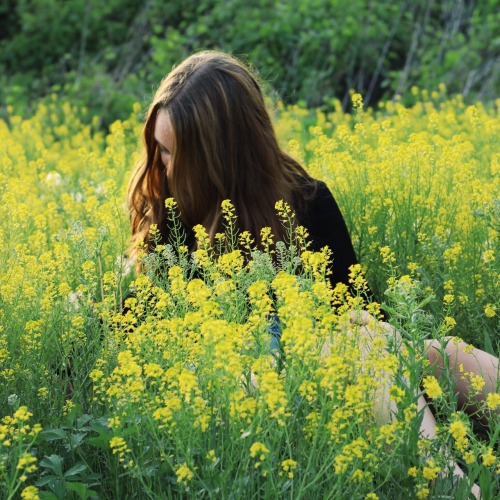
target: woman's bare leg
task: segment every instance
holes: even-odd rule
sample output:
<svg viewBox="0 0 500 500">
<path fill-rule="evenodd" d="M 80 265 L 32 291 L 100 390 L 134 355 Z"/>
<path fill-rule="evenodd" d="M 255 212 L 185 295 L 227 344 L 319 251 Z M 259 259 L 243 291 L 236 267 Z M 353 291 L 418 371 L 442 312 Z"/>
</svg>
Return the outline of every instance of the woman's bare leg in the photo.
<svg viewBox="0 0 500 500">
<path fill-rule="evenodd" d="M 434 417 L 428 406 L 424 397 L 420 396 L 418 400 L 418 407 L 419 411 L 423 412 L 423 416 L 420 428 L 421 435 L 428 439 L 432 439 L 436 437 L 436 422 Z M 451 461 L 450 466 L 453 470 L 453 475 L 462 478 L 466 477 L 463 471 L 455 461 Z M 481 499 L 481 490 L 477 484 L 473 484 L 471 488 L 471 492 L 476 499 Z"/>
<path fill-rule="evenodd" d="M 457 371 L 461 362 L 466 371 L 475 373 L 484 363 L 489 366 L 485 381 L 488 377 L 487 388 L 497 388 L 498 374 L 498 359 L 482 351 L 472 350 L 468 355 L 464 349 L 467 344 L 461 343 L 465 345 L 457 348 L 446 347 L 446 352 L 450 358 L 450 366 L 453 359 Z M 401 343 L 401 337 L 398 331 L 385 322 L 379 322 L 365 311 L 358 311 L 350 313 L 350 323 L 361 327 L 357 334 L 369 341 L 385 331 L 386 335 L 392 336 L 399 346 Z M 377 422 L 382 425 L 391 421 L 397 410 L 390 401 L 389 394 L 389 386 L 386 379 L 382 384 L 377 395 L 375 413 Z M 436 421 L 424 397 L 420 396 L 417 401 L 418 411 L 423 413 L 420 428 L 420 433 L 424 438 L 431 439 L 436 438 Z M 438 341 L 427 341 L 426 346 L 430 362 L 436 369 L 436 378 L 438 374 L 437 371 L 443 369 L 444 363 L 442 356 L 438 359 L 440 355 L 440 345 Z M 453 475 L 464 478 L 465 474 L 456 462 L 452 461 L 449 466 L 453 469 Z M 477 499 L 481 499 L 481 490 L 477 484 L 473 484 L 471 488 L 472 495 Z M 369 348 L 365 342 L 365 349 L 360 352 L 365 357 Z"/>
<path fill-rule="evenodd" d="M 498 392 L 500 388 L 500 374 L 499 359 L 494 356 L 479 349 L 473 347 L 458 339 L 446 337 L 444 351 L 448 359 L 443 359 L 443 350 L 441 342 L 437 340 L 425 340 L 428 358 L 431 366 L 434 370 L 434 374 L 438 379 L 447 365 L 456 381 L 456 390 L 458 394 L 459 406 L 471 414 L 481 410 L 482 404 L 486 399 L 488 394 Z M 478 392 L 477 388 L 482 384 L 481 380 L 475 377 L 481 377 L 484 381 L 483 387 Z M 471 379 L 476 379 L 476 384 L 472 385 Z"/>
</svg>

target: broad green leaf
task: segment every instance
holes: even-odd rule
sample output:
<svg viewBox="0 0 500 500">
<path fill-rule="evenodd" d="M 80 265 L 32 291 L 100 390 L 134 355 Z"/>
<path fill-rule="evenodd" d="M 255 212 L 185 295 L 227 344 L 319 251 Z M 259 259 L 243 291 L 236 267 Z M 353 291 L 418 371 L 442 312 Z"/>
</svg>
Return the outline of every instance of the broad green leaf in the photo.
<svg viewBox="0 0 500 500">
<path fill-rule="evenodd" d="M 40 466 L 51 470 L 59 477 L 63 477 L 62 466 L 63 458 L 59 455 L 54 454 L 49 456 L 44 457 L 40 462 Z"/>
</svg>

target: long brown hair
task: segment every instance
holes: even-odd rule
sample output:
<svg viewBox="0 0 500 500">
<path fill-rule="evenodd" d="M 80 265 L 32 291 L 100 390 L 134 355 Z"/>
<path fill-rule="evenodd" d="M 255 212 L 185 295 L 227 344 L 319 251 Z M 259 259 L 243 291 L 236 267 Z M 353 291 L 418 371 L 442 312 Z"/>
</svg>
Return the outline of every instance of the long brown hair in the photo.
<svg viewBox="0 0 500 500">
<path fill-rule="evenodd" d="M 149 246 L 148 234 L 151 224 L 161 224 L 165 215 L 165 198 L 172 197 L 176 200 L 183 223 L 190 228 L 197 224 L 204 224 L 212 241 L 221 224 L 221 202 L 227 198 L 235 205 L 239 229 L 249 231 L 258 242 L 261 227 L 270 226 L 277 240 L 283 236 L 283 228 L 276 215 L 275 202 L 282 199 L 293 206 L 304 201 L 304 184 L 313 186 L 314 182 L 301 166 L 279 147 L 258 81 L 244 65 L 231 56 L 219 52 L 205 51 L 190 56 L 168 74 L 161 83 L 148 110 L 143 132 L 144 152 L 132 175 L 128 189 L 128 206 L 130 211 L 133 247 L 142 239 Z M 154 134 L 157 113 L 161 108 L 167 111 L 174 133 L 174 142 L 171 160 L 172 175 L 168 181 Z M 169 234 L 162 234 L 165 240 Z"/>
</svg>

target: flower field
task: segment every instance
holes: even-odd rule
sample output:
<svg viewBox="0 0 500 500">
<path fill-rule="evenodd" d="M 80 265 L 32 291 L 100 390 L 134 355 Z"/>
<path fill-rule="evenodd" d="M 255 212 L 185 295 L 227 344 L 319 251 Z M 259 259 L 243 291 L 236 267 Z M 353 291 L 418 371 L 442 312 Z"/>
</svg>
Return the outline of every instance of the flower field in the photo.
<svg viewBox="0 0 500 500">
<path fill-rule="evenodd" d="M 328 114 L 295 107 L 274 109 L 276 130 L 285 149 L 305 164 L 312 175 L 328 184 L 345 216 L 361 266 L 352 269 L 352 288 L 327 286 L 328 252 L 309 253 L 302 229 L 288 230 L 289 242 L 272 247 L 272 236 L 264 230 L 269 247 L 258 251 L 249 235 L 235 231 L 236 214 L 229 201 L 222 204 L 227 228 L 215 241 L 225 252 L 212 251 L 203 228 L 197 228 L 198 250 L 190 257 L 181 237 L 144 258 L 145 273 L 137 276 L 124 255 L 128 246 L 129 224 L 125 201 L 128 178 L 138 155 L 141 124 L 140 106 L 104 134 L 87 112 L 55 98 L 40 105 L 29 119 L 11 114 L 0 126 L 0 498 L 280 498 L 467 498 L 471 481 L 480 485 L 485 499 L 500 496 L 500 396 L 490 393 L 482 408 L 490 423 L 486 427 L 458 408 L 452 379 L 445 371 L 437 381 L 423 355 L 424 339 L 453 335 L 497 355 L 500 307 L 500 125 L 498 107 L 466 106 L 459 96 L 446 98 L 445 88 L 431 95 L 414 90 L 414 106 L 388 102 L 376 112 L 363 109 L 361 96 L 354 94 L 351 115 L 338 110 Z M 436 439 L 422 438 L 417 398 L 424 391 L 439 423 Z M 400 337 L 373 319 L 369 344 L 348 315 L 365 310 L 382 319 L 382 310 Z M 284 225 L 292 229 L 293 214 L 285 204 L 276 204 Z M 455 459 L 468 474 L 458 482 L 449 467 Z M 175 200 L 166 200 L 172 226 L 178 227 Z M 281 327 L 281 342 L 271 344 L 270 332 Z M 470 375 L 471 384 L 479 393 L 485 381 Z"/>
</svg>

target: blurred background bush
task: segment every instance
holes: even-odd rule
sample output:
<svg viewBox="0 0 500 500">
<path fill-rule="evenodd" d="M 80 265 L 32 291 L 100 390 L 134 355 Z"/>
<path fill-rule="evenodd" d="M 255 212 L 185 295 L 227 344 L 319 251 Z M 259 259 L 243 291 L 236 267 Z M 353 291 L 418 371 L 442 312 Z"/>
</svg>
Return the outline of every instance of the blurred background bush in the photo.
<svg viewBox="0 0 500 500">
<path fill-rule="evenodd" d="M 349 90 L 355 89 L 364 95 L 366 105 L 373 106 L 380 100 L 400 95 L 411 104 L 411 86 L 432 90 L 443 82 L 451 93 L 461 93 L 466 100 L 492 100 L 498 96 L 498 76 L 500 63 L 499 0 L 349 0 L 295 0 L 286 2 L 265 0 L 3 0 L 0 6 L 0 105 L 5 116 L 5 107 L 11 105 L 17 113 L 28 114 L 40 97 L 54 93 L 68 97 L 90 109 L 90 115 L 99 115 L 102 127 L 128 114 L 134 101 L 147 104 L 159 81 L 175 64 L 194 51 L 202 49 L 218 49 L 230 52 L 252 64 L 284 103 L 303 102 L 306 106 L 328 108 L 333 98 L 339 99 L 345 108 L 349 105 Z"/>
</svg>

